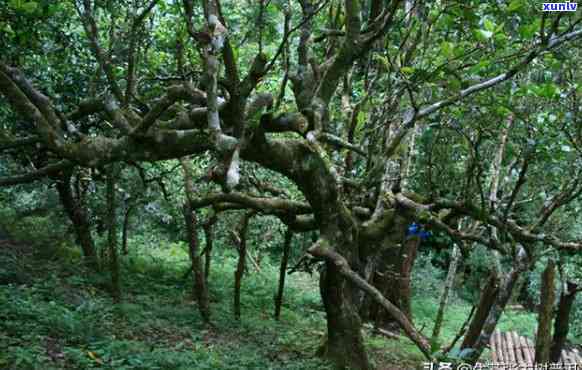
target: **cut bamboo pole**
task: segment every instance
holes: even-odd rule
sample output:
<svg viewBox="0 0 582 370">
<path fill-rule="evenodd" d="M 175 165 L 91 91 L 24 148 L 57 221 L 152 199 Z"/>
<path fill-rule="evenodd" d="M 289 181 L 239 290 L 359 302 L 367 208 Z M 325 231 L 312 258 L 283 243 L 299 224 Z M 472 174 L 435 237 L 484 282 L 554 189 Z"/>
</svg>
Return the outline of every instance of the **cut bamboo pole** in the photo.
<svg viewBox="0 0 582 370">
<path fill-rule="evenodd" d="M 510 332 L 505 333 L 505 334 L 507 345 L 508 363 L 511 364 L 516 364 L 515 351 L 515 347 L 513 343 L 511 332 Z"/>
<path fill-rule="evenodd" d="M 531 357 L 530 352 L 529 346 L 527 342 L 527 338 L 523 337 L 520 337 L 520 343 L 522 347 L 522 350 L 524 355 L 524 359 L 526 364 L 533 364 L 534 362 L 533 358 Z"/>
<path fill-rule="evenodd" d="M 497 331 L 494 331 L 493 335 L 492 335 L 490 340 L 491 352 L 492 361 L 493 363 L 497 363 L 498 361 L 498 348 L 497 339 L 496 337 Z"/>
<path fill-rule="evenodd" d="M 525 360 L 520 339 L 520 336 L 514 331 L 515 332 L 511 332 L 513 336 L 513 341 L 515 346 L 515 350 L 516 360 L 518 364 L 522 364 L 526 361 Z"/>
<path fill-rule="evenodd" d="M 535 346 L 532 341 L 528 338 L 526 338 L 526 339 L 528 346 L 528 350 L 531 360 L 532 358 L 532 363 L 535 363 L 535 354 L 534 350 Z"/>
<path fill-rule="evenodd" d="M 507 357 L 505 352 L 505 348 L 503 334 L 501 331 L 497 331 L 497 337 L 498 349 L 499 353 L 498 356 L 498 360 L 500 363 L 504 363 L 507 361 Z"/>
</svg>

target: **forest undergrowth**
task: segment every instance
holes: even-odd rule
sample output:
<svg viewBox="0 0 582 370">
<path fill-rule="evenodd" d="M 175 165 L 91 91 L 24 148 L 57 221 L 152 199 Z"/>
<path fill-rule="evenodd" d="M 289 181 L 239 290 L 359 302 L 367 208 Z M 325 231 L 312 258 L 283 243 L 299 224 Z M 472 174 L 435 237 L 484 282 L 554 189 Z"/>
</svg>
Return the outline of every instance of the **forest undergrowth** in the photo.
<svg viewBox="0 0 582 370">
<path fill-rule="evenodd" d="M 122 264 L 123 299 L 121 304 L 113 304 L 109 292 L 109 278 L 105 272 L 95 273 L 83 267 L 77 249 L 66 243 L 55 245 L 41 245 L 5 240 L 0 242 L 0 369 L 117 369 L 330 369 L 329 365 L 316 356 L 317 348 L 323 343 L 325 335 L 325 318 L 317 284 L 318 274 L 296 273 L 289 275 L 281 318 L 279 322 L 273 319 L 273 298 L 277 287 L 278 265 L 262 257 L 260 267 L 249 265 L 243 283 L 241 321 L 234 320 L 232 309 L 233 272 L 236 267 L 236 259 L 227 252 L 214 256 L 210 282 L 212 325 L 205 325 L 192 299 L 191 279 L 185 276 L 189 262 L 185 246 L 179 242 L 152 246 L 134 240 L 129 256 L 124 256 Z M 413 369 L 422 367 L 423 356 L 407 338 L 391 339 L 374 332 L 370 325 L 365 325 L 365 339 L 376 369 Z M 439 303 L 436 298 L 424 295 L 415 297 L 413 311 L 416 325 L 428 334 Z M 448 310 L 441 338 L 448 342 L 454 337 L 470 310 L 470 306 L 457 297 Z M 500 325 L 503 330 L 517 330 L 525 334 L 531 333 L 535 320 L 534 314 L 508 311 Z"/>
</svg>

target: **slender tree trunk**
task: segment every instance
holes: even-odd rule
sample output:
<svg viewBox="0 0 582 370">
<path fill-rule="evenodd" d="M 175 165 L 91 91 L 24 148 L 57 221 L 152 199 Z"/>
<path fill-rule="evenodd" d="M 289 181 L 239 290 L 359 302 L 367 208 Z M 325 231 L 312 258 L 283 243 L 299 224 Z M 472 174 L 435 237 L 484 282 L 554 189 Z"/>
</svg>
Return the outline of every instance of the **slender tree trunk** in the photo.
<svg viewBox="0 0 582 370">
<path fill-rule="evenodd" d="M 134 205 L 129 205 L 125 213 L 122 234 L 122 252 L 123 256 L 128 254 L 128 249 L 127 245 L 129 228 L 130 218 L 134 208 Z"/>
<path fill-rule="evenodd" d="M 523 271 L 527 270 L 527 255 L 523 247 L 519 245 L 519 250 L 517 254 L 516 260 L 512 269 L 504 279 L 501 285 L 485 321 L 483 328 L 473 348 L 474 350 L 469 357 L 469 361 L 477 361 L 485 348 L 490 342 L 491 337 L 502 314 L 510 298 L 515 286 L 516 282 Z"/>
<path fill-rule="evenodd" d="M 550 357 L 550 350 L 552 339 L 551 329 L 552 327 L 552 316 L 555 297 L 555 287 L 554 283 L 555 277 L 555 264 L 553 260 L 549 260 L 546 268 L 542 275 L 541 297 L 541 301 L 538 314 L 538 328 L 536 337 L 535 354 L 535 363 L 542 364 L 549 363 Z"/>
<path fill-rule="evenodd" d="M 291 230 L 287 227 L 284 238 L 283 255 L 281 260 L 280 269 L 278 290 L 277 294 L 275 298 L 275 311 L 274 315 L 276 320 L 279 320 L 280 316 L 281 308 L 283 300 L 285 281 L 287 270 L 288 261 L 292 238 L 293 234 Z"/>
<path fill-rule="evenodd" d="M 108 213 L 107 217 L 108 227 L 108 239 L 109 261 L 109 267 L 111 275 L 111 291 L 114 302 L 119 303 L 121 299 L 120 274 L 119 267 L 117 239 L 116 205 L 115 192 L 115 179 L 117 172 L 113 165 L 108 168 L 106 194 L 107 192 L 107 203 Z"/>
<path fill-rule="evenodd" d="M 235 279 L 234 294 L 234 313 L 235 319 L 240 320 L 241 316 L 241 307 L 240 303 L 242 280 L 244 274 L 246 262 L 246 247 L 247 249 L 246 241 L 248 225 L 250 216 L 249 214 L 245 214 L 242 219 L 237 242 L 236 245 L 239 257 L 236 270 L 234 274 Z"/>
<path fill-rule="evenodd" d="M 210 273 L 211 267 L 211 261 L 213 246 L 213 227 L 216 220 L 216 216 L 213 216 L 209 221 L 205 223 L 203 227 L 205 238 L 206 245 L 205 248 L 205 260 L 204 277 L 207 286 Z"/>
<path fill-rule="evenodd" d="M 551 362 L 556 363 L 560 361 L 561 354 L 568 335 L 570 322 L 570 316 L 578 289 L 578 285 L 572 282 L 567 282 L 561 294 L 558 306 L 558 310 L 554 324 L 554 334 L 550 354 L 550 358 Z"/>
<path fill-rule="evenodd" d="M 208 295 L 205 276 L 202 270 L 202 265 L 199 251 L 199 247 L 196 212 L 192 207 L 192 201 L 194 196 L 194 192 L 191 173 L 189 165 L 185 159 L 180 159 L 184 174 L 184 180 L 186 196 L 186 201 L 183 206 L 183 213 L 187 235 L 187 240 L 189 247 L 189 254 L 191 262 L 191 267 L 193 282 L 193 298 L 196 299 L 200 313 L 204 321 L 210 322 L 210 311 Z"/>
<path fill-rule="evenodd" d="M 189 248 L 189 252 L 193 282 L 193 298 L 197 301 L 202 318 L 206 322 L 210 321 L 210 312 L 207 288 L 205 282 L 204 274 L 202 270 L 201 259 L 199 253 L 199 243 L 198 239 L 196 214 L 191 207 L 188 201 L 183 205 L 183 211 Z"/>
<path fill-rule="evenodd" d="M 499 278 L 495 269 L 493 270 L 490 275 L 484 288 L 482 291 L 477 309 L 472 319 L 461 346 L 462 349 L 469 348 L 473 348 L 481 333 L 486 320 L 499 292 Z"/>
<path fill-rule="evenodd" d="M 402 312 L 406 315 L 408 319 L 412 322 L 412 300 L 411 279 L 411 275 L 415 259 L 417 254 L 417 250 L 421 240 L 419 236 L 415 236 L 407 239 L 403 244 L 400 254 L 401 261 L 400 268 L 401 266 L 400 273 L 399 285 L 401 308 Z"/>
<path fill-rule="evenodd" d="M 501 184 L 501 178 L 502 164 L 509 133 L 513 123 L 513 113 L 508 116 L 507 124 L 503 128 L 501 132 L 499 147 L 491 167 L 491 184 L 489 198 L 491 211 L 497 209 L 498 203 L 498 191 Z M 497 250 L 493 250 L 492 252 L 495 264 L 494 265 L 498 273 L 501 273 L 501 258 Z M 491 232 L 494 239 L 498 239 L 498 232 L 497 228 L 493 227 Z"/>
<path fill-rule="evenodd" d="M 439 306 L 432 335 L 431 344 L 436 344 L 439 336 L 450 291 L 454 283 L 454 279 L 456 275 L 457 267 L 460 256 L 460 250 L 458 246 L 454 243 L 449 268 Z"/>
<path fill-rule="evenodd" d="M 76 235 L 77 241 L 81 247 L 86 264 L 95 270 L 99 268 L 96 250 L 91 231 L 91 227 L 88 218 L 87 213 L 80 199 L 75 199 L 71 187 L 71 174 L 67 173 L 57 180 L 56 186 L 61 202 L 66 213 L 72 223 Z"/>
</svg>

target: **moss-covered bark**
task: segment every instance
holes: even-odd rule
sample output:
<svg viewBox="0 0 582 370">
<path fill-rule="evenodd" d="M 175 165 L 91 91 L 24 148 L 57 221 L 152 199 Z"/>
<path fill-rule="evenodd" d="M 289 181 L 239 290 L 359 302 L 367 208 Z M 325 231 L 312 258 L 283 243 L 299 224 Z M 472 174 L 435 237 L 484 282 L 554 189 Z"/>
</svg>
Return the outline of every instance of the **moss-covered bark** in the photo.
<svg viewBox="0 0 582 370">
<path fill-rule="evenodd" d="M 561 294 L 558 306 L 556 317 L 554 324 L 554 331 L 550 353 L 550 361 L 556 363 L 560 360 L 562 350 L 567 339 L 570 325 L 570 316 L 572 309 L 578 290 L 578 285 L 572 282 L 567 282 Z"/>
<path fill-rule="evenodd" d="M 99 268 L 97 256 L 91 230 L 90 222 L 81 198 L 74 196 L 71 186 L 71 172 L 66 172 L 56 181 L 56 188 L 58 192 L 61 203 L 65 211 L 73 226 L 77 240 L 80 245 L 83 252 L 83 256 L 87 264 L 96 270 Z"/>
<path fill-rule="evenodd" d="M 542 364 L 549 363 L 550 357 L 550 350 L 552 339 L 551 328 L 552 330 L 552 323 L 553 309 L 555 298 L 555 264 L 553 260 L 549 260 L 547 266 L 542 275 L 542 283 L 540 295 L 541 299 L 538 315 L 538 325 L 536 338 L 535 355 L 535 363 Z"/>
</svg>

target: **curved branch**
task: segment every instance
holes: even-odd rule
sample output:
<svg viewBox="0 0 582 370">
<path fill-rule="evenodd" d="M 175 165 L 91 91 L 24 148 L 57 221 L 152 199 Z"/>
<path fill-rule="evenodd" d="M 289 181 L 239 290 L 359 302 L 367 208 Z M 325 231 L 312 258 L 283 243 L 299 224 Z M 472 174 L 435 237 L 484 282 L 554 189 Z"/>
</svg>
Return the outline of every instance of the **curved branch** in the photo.
<svg viewBox="0 0 582 370">
<path fill-rule="evenodd" d="M 206 103 L 206 97 L 203 92 L 188 85 L 175 85 L 168 88 L 167 93 L 157 101 L 151 109 L 145 116 L 139 127 L 134 130 L 134 132 L 147 132 L 148 130 L 168 108 L 178 101 L 181 100 L 185 100 L 197 105 L 202 105 Z"/>
<path fill-rule="evenodd" d="M 312 213 L 311 207 L 306 203 L 278 198 L 256 197 L 237 192 L 233 192 L 229 193 L 221 193 L 211 194 L 204 197 L 192 200 L 192 208 L 199 208 L 217 204 L 220 203 L 233 203 L 245 206 L 254 210 L 266 213 L 275 214 L 290 214 L 299 215 Z"/>
<path fill-rule="evenodd" d="M 518 225 L 516 221 L 511 219 L 503 220 L 503 216 L 496 213 L 486 211 L 466 202 L 457 202 L 444 199 L 437 199 L 433 204 L 421 204 L 413 201 L 400 193 L 393 196 L 393 198 L 400 206 L 414 211 L 428 222 L 433 222 L 435 217 L 433 213 L 437 210 L 446 209 L 452 209 L 460 215 L 468 216 L 485 224 L 491 225 L 510 234 L 516 240 L 521 242 L 525 245 L 538 242 L 544 243 L 557 249 L 564 250 L 582 250 L 582 242 L 577 241 L 571 242 L 565 242 L 552 235 L 547 235 L 543 233 L 534 233 L 529 228 Z M 499 250 L 500 248 L 495 246 L 496 242 L 492 239 L 478 239 L 470 234 L 464 235 L 458 231 L 452 229 L 449 234 L 453 237 L 456 233 L 461 239 L 477 241 L 494 247 Z M 434 225 L 441 227 L 436 221 Z M 444 227 L 443 230 L 448 231 Z"/>
<path fill-rule="evenodd" d="M 444 108 L 454 104 L 474 94 L 490 88 L 510 79 L 532 62 L 536 58 L 544 53 L 553 49 L 567 42 L 582 36 L 582 29 L 570 32 L 558 37 L 554 37 L 548 44 L 539 44 L 538 48 L 533 49 L 526 57 L 503 73 L 470 86 L 460 91 L 456 94 L 450 97 L 421 108 L 417 111 L 407 112 L 402 121 L 402 125 L 385 150 L 386 157 L 392 156 L 400 143 L 410 129 L 414 126 L 415 122 L 423 118 Z"/>
<path fill-rule="evenodd" d="M 40 109 L 34 102 L 35 99 L 30 97 L 30 91 L 28 95 L 15 80 L 11 69 L 6 68 L 4 64 L 0 63 L 0 90 L 15 110 L 25 117 L 36 123 L 37 129 L 40 135 L 48 146 L 56 149 L 62 142 L 62 136 L 59 127 L 52 126 L 51 122 L 44 113 L 45 109 Z"/>
<path fill-rule="evenodd" d="M 24 137 L 8 140 L 4 140 L 0 141 L 0 151 L 5 151 L 5 150 L 17 148 L 25 146 L 30 146 L 36 144 L 40 142 L 40 138 L 37 136 L 27 136 L 29 137 Z"/>
<path fill-rule="evenodd" d="M 5 186 L 10 186 L 19 184 L 28 183 L 39 180 L 51 175 L 55 175 L 73 166 L 74 164 L 67 160 L 62 160 L 62 161 L 52 164 L 33 172 L 27 174 L 10 177 L 0 178 L 0 187 Z"/>
</svg>

